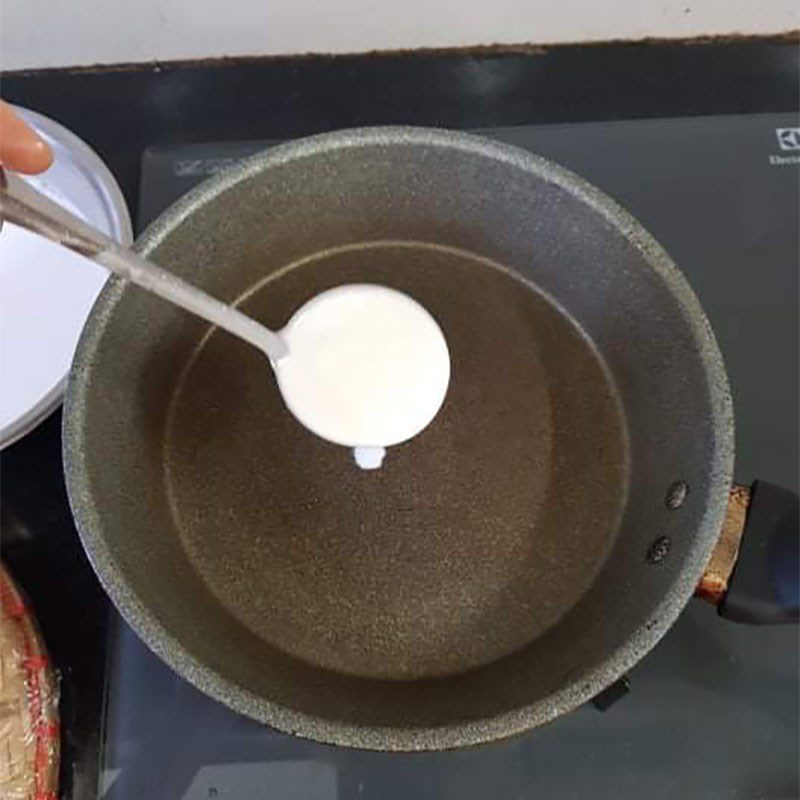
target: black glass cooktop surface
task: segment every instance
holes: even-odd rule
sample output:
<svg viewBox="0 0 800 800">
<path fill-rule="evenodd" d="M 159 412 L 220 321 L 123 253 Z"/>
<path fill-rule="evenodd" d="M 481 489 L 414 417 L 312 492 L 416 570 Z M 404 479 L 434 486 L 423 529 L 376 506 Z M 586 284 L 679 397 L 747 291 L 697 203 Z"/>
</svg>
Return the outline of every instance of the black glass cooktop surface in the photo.
<svg viewBox="0 0 800 800">
<path fill-rule="evenodd" d="M 163 665 L 116 615 L 112 616 L 100 793 L 110 800 L 145 798 L 311 800 L 416 798 L 651 798 L 786 798 L 798 796 L 798 637 L 796 628 L 746 628 L 718 619 L 713 609 L 694 600 L 660 645 L 630 675 L 632 691 L 604 713 L 588 705 L 547 726 L 511 740 L 471 750 L 413 755 L 370 753 L 323 746 L 283 735 L 238 715 L 202 695 Z M 535 151 L 574 170 L 620 201 L 659 239 L 688 278 L 710 316 L 728 367 L 736 405 L 738 482 L 748 482 L 757 477 L 796 488 L 798 483 L 798 178 L 800 174 L 800 122 L 792 115 L 780 114 L 517 127 L 489 130 L 483 134 Z M 273 142 L 251 141 L 155 147 L 144 153 L 139 218 L 141 227 L 201 179 Z"/>
</svg>

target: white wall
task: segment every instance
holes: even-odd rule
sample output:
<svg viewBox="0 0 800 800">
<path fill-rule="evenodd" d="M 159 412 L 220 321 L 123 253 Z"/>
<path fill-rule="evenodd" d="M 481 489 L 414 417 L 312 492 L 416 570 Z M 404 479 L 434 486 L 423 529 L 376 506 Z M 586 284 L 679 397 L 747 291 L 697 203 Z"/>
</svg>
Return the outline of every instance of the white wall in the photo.
<svg viewBox="0 0 800 800">
<path fill-rule="evenodd" d="M 717 34 L 761 34 L 785 32 L 800 26 L 800 4 L 795 0 L 505 0 L 2 0 L 0 15 L 0 68 L 7 70 L 29 68 L 246 55 L 287 54 L 310 52 L 354 52 L 382 49 L 459 46 L 500 43 L 549 43 L 653 37 L 686 37 Z"/>
</svg>

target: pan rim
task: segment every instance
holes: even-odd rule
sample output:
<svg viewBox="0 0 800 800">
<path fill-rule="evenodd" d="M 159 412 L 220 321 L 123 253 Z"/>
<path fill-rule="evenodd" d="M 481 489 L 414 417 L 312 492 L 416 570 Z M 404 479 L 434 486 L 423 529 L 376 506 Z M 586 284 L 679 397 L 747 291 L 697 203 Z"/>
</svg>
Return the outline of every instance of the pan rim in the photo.
<svg viewBox="0 0 800 800">
<path fill-rule="evenodd" d="M 733 406 L 724 363 L 711 327 L 688 281 L 659 244 L 632 215 L 604 193 L 570 171 L 528 151 L 471 134 L 430 128 L 394 126 L 348 129 L 292 141 L 253 156 L 197 186 L 157 218 L 136 241 L 135 249 L 146 256 L 195 210 L 253 174 L 299 159 L 350 148 L 383 145 L 422 145 L 454 149 L 509 164 L 558 186 L 597 212 L 634 247 L 674 296 L 695 342 L 707 382 L 711 408 L 710 422 L 714 435 L 706 506 L 680 573 L 652 614 L 621 646 L 550 695 L 515 710 L 491 717 L 434 727 L 386 728 L 331 720 L 291 709 L 261 697 L 200 662 L 160 621 L 131 587 L 106 545 L 101 518 L 91 496 L 89 476 L 81 445 L 94 355 L 112 310 L 125 294 L 126 282 L 112 277 L 99 295 L 79 342 L 68 383 L 63 415 L 63 450 L 68 496 L 79 535 L 96 574 L 122 616 L 149 648 L 181 676 L 203 692 L 243 714 L 288 733 L 328 744 L 388 751 L 442 750 L 476 745 L 516 735 L 550 721 L 584 703 L 615 681 L 650 651 L 671 626 L 691 598 L 721 529 L 733 472 L 734 447 Z"/>
</svg>

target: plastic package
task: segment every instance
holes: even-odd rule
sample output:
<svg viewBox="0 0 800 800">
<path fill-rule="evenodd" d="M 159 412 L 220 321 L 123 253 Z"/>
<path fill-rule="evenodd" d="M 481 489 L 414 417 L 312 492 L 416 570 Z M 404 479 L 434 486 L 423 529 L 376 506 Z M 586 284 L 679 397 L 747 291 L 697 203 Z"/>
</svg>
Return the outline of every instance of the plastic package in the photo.
<svg viewBox="0 0 800 800">
<path fill-rule="evenodd" d="M 60 741 L 57 682 L 30 608 L 25 602 L 5 567 L 0 566 L 0 799 L 5 800 L 57 800 Z"/>
</svg>

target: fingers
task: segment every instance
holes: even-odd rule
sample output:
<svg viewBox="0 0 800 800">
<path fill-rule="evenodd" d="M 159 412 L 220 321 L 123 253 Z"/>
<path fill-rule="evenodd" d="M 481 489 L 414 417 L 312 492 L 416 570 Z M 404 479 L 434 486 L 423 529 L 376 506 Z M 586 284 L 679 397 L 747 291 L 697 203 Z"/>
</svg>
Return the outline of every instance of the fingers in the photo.
<svg viewBox="0 0 800 800">
<path fill-rule="evenodd" d="M 0 100 L 0 164 L 8 169 L 25 174 L 34 174 L 44 171 L 51 165 L 53 158 L 52 150 L 42 138 L 16 114 L 10 105 Z"/>
</svg>

